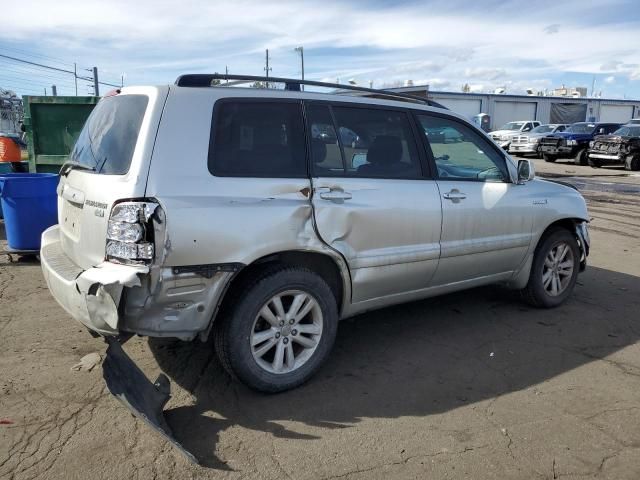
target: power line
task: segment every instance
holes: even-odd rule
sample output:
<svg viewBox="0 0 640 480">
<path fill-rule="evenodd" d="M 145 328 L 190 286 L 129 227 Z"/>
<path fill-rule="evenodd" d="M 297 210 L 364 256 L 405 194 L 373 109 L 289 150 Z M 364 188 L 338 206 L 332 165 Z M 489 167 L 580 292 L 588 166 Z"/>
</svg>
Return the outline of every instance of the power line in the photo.
<svg viewBox="0 0 640 480">
<path fill-rule="evenodd" d="M 73 86 L 66 85 L 62 85 L 57 82 L 35 81 L 27 80 L 19 78 L 15 78 L 7 77 L 0 76 L 0 83 L 13 82 L 23 83 L 23 84 L 36 86 L 41 87 L 50 86 L 53 84 L 60 88 L 69 89 L 73 89 Z"/>
<path fill-rule="evenodd" d="M 40 58 L 52 61 L 55 63 L 57 63 L 68 66 L 71 66 L 72 64 L 58 57 L 52 57 L 54 56 L 40 54 L 26 50 L 20 49 L 13 47 L 8 47 L 0 44 L 0 49 L 4 50 L 8 50 L 13 52 L 17 52 L 23 56 L 31 57 Z"/>
<path fill-rule="evenodd" d="M 75 72 L 72 71 L 46 65 L 35 62 L 30 61 L 14 57 L 8 55 L 0 54 L 0 57 L 23 63 L 32 65 L 51 70 L 72 74 Z"/>
<path fill-rule="evenodd" d="M 3 58 L 30 65 L 54 71 L 56 71 L 74 75 L 76 78 L 88 81 L 93 81 L 93 78 L 87 77 L 78 76 L 76 72 L 55 67 L 23 59 L 0 53 L 0 58 Z M 118 85 L 106 82 L 97 82 L 100 84 L 117 88 L 122 85 Z"/>
<path fill-rule="evenodd" d="M 68 78 L 56 77 L 48 75 L 44 75 L 38 72 L 33 72 L 15 71 L 3 68 L 0 72 L 5 78 L 17 79 L 27 81 L 32 81 L 38 79 L 43 79 L 42 81 L 48 83 L 55 82 L 61 85 L 74 86 L 74 81 Z"/>
</svg>

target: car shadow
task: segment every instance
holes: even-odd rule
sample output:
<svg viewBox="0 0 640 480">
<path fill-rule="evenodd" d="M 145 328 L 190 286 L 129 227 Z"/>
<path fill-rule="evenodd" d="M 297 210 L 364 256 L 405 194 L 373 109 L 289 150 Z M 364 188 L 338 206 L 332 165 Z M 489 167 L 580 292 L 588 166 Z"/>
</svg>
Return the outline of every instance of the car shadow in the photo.
<svg viewBox="0 0 640 480">
<path fill-rule="evenodd" d="M 553 310 L 534 309 L 521 302 L 517 294 L 497 287 L 487 287 L 379 310 L 341 322 L 335 346 L 329 361 L 308 383 L 292 391 L 274 395 L 253 392 L 228 376 L 216 359 L 211 341 L 205 343 L 150 339 L 149 345 L 161 368 L 174 381 L 194 396 L 196 404 L 169 409 L 165 415 L 177 439 L 207 467 L 223 469 L 228 468 L 214 453 L 220 431 L 238 426 L 290 439 L 305 440 L 318 437 L 283 427 L 279 422 L 297 422 L 314 427 L 313 432 L 352 427 L 364 418 L 390 418 L 433 415 L 530 387 L 589 362 L 599 359 L 638 341 L 640 328 L 635 321 L 640 303 L 640 278 L 633 276 L 592 267 L 581 275 L 573 296 L 562 306 Z"/>
</svg>

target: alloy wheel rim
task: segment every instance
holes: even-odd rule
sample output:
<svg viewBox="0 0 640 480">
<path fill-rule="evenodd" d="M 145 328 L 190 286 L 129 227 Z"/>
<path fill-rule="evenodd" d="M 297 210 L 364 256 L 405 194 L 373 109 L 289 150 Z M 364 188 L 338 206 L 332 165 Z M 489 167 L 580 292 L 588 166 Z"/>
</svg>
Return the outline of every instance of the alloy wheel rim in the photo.
<svg viewBox="0 0 640 480">
<path fill-rule="evenodd" d="M 287 290 L 272 296 L 260 309 L 255 319 L 252 327 L 249 341 L 253 358 L 258 366 L 269 373 L 278 374 L 290 373 L 298 369 L 308 361 L 317 349 L 323 332 L 323 315 L 318 301 L 310 294 L 301 290 Z"/>
<path fill-rule="evenodd" d="M 572 278 L 575 265 L 573 252 L 569 244 L 565 242 L 561 242 L 554 245 L 549 251 L 544 261 L 542 275 L 542 281 L 543 287 L 546 293 L 551 296 L 559 296 L 567 289 Z"/>
</svg>

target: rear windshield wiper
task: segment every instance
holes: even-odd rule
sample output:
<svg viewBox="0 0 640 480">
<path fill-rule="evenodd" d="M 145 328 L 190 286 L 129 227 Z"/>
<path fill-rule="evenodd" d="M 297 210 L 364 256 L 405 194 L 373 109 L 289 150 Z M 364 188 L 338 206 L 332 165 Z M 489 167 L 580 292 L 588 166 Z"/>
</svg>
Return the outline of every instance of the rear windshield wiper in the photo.
<svg viewBox="0 0 640 480">
<path fill-rule="evenodd" d="M 70 171 L 75 169 L 95 172 L 97 168 L 72 161 L 66 161 L 62 166 L 60 172 L 60 176 L 66 176 Z"/>
</svg>

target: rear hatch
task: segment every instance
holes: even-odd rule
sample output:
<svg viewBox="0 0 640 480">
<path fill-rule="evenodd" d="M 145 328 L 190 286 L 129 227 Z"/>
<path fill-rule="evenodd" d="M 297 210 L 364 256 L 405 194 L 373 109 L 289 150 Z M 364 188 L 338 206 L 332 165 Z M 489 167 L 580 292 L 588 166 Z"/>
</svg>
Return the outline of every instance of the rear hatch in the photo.
<svg viewBox="0 0 640 480">
<path fill-rule="evenodd" d="M 58 190 L 58 211 L 62 249 L 76 264 L 85 270 L 104 261 L 108 219 L 113 204 L 119 200 L 144 197 L 151 156 L 162 109 L 168 93 L 168 87 L 130 87 L 102 98 L 89 117 L 67 162 L 61 170 L 61 178 Z"/>
</svg>

